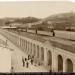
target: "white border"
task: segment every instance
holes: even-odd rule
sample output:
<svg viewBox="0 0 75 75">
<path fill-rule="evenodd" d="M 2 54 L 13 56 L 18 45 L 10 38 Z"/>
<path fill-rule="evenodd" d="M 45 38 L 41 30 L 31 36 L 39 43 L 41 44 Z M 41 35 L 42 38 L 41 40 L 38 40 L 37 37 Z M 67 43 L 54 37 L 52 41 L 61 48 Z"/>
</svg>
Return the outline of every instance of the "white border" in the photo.
<svg viewBox="0 0 75 75">
<path fill-rule="evenodd" d="M 19 2 L 26 1 L 66 1 L 75 2 L 75 0 L 0 0 L 0 2 L 9 2 L 7 1 L 13 2 L 15 2 L 18 1 L 16 2 L 21 1 Z"/>
<path fill-rule="evenodd" d="M 75 2 L 75 0 L 70 0 L 68 1 Z"/>
<path fill-rule="evenodd" d="M 11 2 L 22 1 L 68 1 L 75 2 L 75 0 L 0 0 L 0 2 L 6 2 L 10 1 Z"/>
</svg>

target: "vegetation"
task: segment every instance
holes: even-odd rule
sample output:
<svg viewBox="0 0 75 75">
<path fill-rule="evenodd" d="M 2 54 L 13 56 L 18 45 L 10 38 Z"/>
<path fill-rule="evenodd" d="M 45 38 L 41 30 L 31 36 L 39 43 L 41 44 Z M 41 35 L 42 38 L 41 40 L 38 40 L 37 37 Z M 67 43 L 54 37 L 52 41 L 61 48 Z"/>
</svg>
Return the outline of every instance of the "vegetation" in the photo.
<svg viewBox="0 0 75 75">
<path fill-rule="evenodd" d="M 5 22 L 9 24 L 10 23 L 19 23 L 23 24 L 36 22 L 40 20 L 41 19 L 39 19 L 32 17 L 28 17 L 24 18 L 18 18 L 11 22 L 9 21 Z"/>
<path fill-rule="evenodd" d="M 35 17 L 17 18 L 16 19 L 15 18 L 13 19 L 13 18 L 11 18 L 12 21 L 10 21 L 10 18 L 9 19 L 2 19 L 0 20 L 0 25 L 6 24 L 5 25 L 8 25 L 12 23 L 18 23 L 21 24 L 19 27 L 23 28 L 23 27 L 26 27 L 26 24 L 27 24 L 29 23 L 32 24 L 31 28 L 32 27 L 32 29 L 45 30 L 48 31 L 53 29 L 56 29 L 56 30 L 69 30 L 69 31 L 75 31 L 75 13 L 70 12 L 70 13 L 61 13 L 61 14 L 56 14 L 56 15 L 53 15 L 43 19 L 34 18 Z M 42 21 L 38 24 L 39 21 Z M 38 22 L 36 23 L 36 22 Z M 4 23 L 3 22 L 4 22 Z M 50 23 L 49 23 L 50 22 Z M 22 25 L 23 24 L 23 25 Z"/>
</svg>

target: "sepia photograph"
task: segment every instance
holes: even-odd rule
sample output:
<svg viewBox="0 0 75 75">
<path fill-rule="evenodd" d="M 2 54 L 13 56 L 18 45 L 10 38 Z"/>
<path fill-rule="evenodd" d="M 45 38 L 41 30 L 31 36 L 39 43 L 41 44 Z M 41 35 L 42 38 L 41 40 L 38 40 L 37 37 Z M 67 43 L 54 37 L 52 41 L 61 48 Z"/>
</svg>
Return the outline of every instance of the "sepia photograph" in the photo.
<svg viewBox="0 0 75 75">
<path fill-rule="evenodd" d="M 62 1 L 64 0 L 60 1 L 55 0 L 51 1 L 45 1 L 39 0 L 41 1 L 16 1 L 0 2 L 0 73 L 24 73 L 45 72 L 50 73 L 48 72 L 55 73 L 74 73 L 75 71 L 75 2 L 67 1 L 68 0 Z"/>
</svg>

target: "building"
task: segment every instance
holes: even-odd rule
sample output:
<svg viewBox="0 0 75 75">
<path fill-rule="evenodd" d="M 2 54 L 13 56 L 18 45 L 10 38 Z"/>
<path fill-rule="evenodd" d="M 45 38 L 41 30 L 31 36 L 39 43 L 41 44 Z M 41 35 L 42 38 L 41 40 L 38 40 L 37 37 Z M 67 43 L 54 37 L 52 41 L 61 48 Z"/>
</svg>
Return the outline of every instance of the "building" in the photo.
<svg viewBox="0 0 75 75">
<path fill-rule="evenodd" d="M 50 71 L 51 69 L 53 73 L 54 72 L 75 72 L 75 42 L 64 39 L 57 38 L 53 37 L 55 38 L 49 37 L 51 38 L 41 37 L 36 35 L 36 36 L 31 34 L 30 36 L 28 33 L 26 33 L 22 34 L 22 32 L 19 36 L 17 33 L 10 31 L 11 32 L 4 30 L 0 30 L 1 31 L 0 34 L 1 34 L 7 38 L 12 42 L 18 47 L 22 49 L 23 52 L 29 55 L 34 56 L 34 59 L 36 60 L 34 60 L 36 64 L 41 65 L 42 65 Z"/>
</svg>

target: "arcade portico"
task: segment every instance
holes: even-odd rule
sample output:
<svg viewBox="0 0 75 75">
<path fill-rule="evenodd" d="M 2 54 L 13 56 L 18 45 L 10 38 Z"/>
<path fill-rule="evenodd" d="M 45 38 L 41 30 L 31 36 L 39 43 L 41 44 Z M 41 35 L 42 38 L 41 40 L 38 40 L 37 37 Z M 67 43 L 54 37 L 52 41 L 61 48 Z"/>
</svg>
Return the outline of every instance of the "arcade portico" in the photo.
<svg viewBox="0 0 75 75">
<path fill-rule="evenodd" d="M 45 67 L 49 70 L 52 70 L 54 72 L 75 72 L 75 42 L 67 40 L 54 37 L 55 38 L 51 37 L 46 39 L 46 37 L 42 36 L 42 37 L 38 35 L 29 34 L 29 33 L 20 34 L 15 31 L 16 32 L 12 31 L 9 31 L 0 29 L 0 34 L 1 34 L 9 40 L 18 47 L 25 53 L 29 55 L 34 56 L 35 60 L 35 63 L 39 65 L 39 64 L 44 66 Z M 60 39 L 59 40 L 59 41 L 56 40 Z"/>
</svg>

